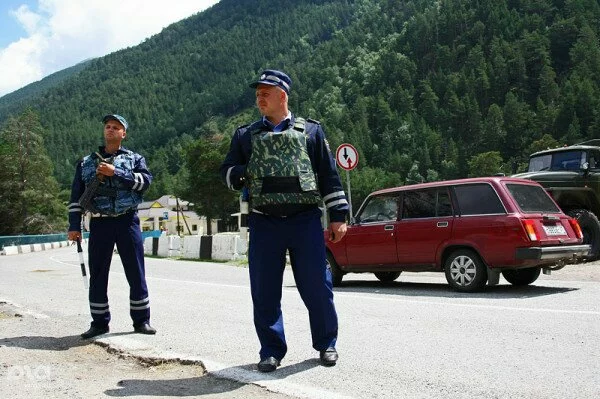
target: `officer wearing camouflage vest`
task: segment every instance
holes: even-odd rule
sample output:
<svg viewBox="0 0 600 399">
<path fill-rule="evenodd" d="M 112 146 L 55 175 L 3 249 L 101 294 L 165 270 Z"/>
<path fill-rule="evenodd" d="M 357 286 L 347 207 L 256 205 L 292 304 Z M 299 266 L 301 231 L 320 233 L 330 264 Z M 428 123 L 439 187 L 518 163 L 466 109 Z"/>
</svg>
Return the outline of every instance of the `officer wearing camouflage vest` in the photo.
<svg viewBox="0 0 600 399">
<path fill-rule="evenodd" d="M 137 215 L 137 205 L 142 202 L 142 194 L 149 186 L 152 180 L 152 176 L 147 167 L 144 157 L 121 146 L 121 142 L 126 136 L 128 123 L 122 116 L 114 114 L 103 117 L 105 146 L 100 147 L 98 151 L 87 156 L 77 165 L 72 187 L 69 209 L 69 224 L 68 239 L 74 241 L 81 240 L 81 229 L 82 213 L 91 212 L 89 243 L 88 251 L 90 275 L 89 302 L 92 319 L 90 328 L 80 336 L 85 339 L 100 335 L 108 332 L 111 318 L 107 294 L 109 271 L 115 243 L 130 287 L 130 315 L 133 321 L 134 331 L 143 334 L 155 334 L 156 330 L 149 324 L 150 308 L 145 275 L 144 252 L 139 219 Z M 90 198 L 90 202 L 81 200 L 87 186 L 88 191 L 84 197 Z M 89 187 L 98 184 L 97 178 L 100 182 L 90 195 Z"/>
<path fill-rule="evenodd" d="M 294 116 L 288 109 L 288 98 L 292 80 L 283 71 L 265 70 L 257 81 L 249 86 L 256 89 L 256 104 L 263 117 L 254 123 L 240 127 L 234 133 L 228 153 L 220 169 L 224 182 L 233 190 L 248 189 L 251 212 L 248 217 L 249 237 L 249 267 L 251 290 L 254 309 L 254 323 L 260 343 L 258 370 L 264 372 L 275 371 L 287 351 L 281 308 L 283 275 L 288 251 L 297 288 L 309 312 L 313 348 L 320 352 L 321 363 L 326 366 L 334 366 L 339 358 L 335 347 L 338 333 L 337 313 L 334 306 L 331 274 L 326 265 L 324 237 L 319 206 L 324 203 L 328 211 L 332 241 L 338 242 L 345 234 L 348 203 L 322 127 L 319 122 Z"/>
</svg>

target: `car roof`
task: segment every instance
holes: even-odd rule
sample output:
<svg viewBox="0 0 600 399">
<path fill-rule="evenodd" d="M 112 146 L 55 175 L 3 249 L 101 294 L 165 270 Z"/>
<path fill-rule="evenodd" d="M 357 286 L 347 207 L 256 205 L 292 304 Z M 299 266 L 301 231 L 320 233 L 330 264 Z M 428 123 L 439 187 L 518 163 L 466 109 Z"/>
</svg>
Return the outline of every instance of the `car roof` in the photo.
<svg viewBox="0 0 600 399">
<path fill-rule="evenodd" d="M 442 187 L 453 185 L 458 185 L 480 183 L 485 183 L 497 185 L 502 182 L 507 183 L 514 183 L 531 185 L 540 186 L 540 184 L 534 181 L 526 179 L 503 176 L 491 176 L 487 177 L 480 177 L 457 179 L 424 183 L 401 186 L 374 191 L 371 195 L 375 195 L 403 191 Z"/>
</svg>

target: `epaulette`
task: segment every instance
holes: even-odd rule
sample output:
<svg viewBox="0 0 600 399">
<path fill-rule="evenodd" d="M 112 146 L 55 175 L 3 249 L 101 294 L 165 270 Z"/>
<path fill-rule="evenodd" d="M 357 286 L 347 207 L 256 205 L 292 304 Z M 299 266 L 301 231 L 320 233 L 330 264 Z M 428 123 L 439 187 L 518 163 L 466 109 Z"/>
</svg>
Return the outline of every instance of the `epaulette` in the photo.
<svg viewBox="0 0 600 399">
<path fill-rule="evenodd" d="M 309 122 L 314 123 L 320 125 L 320 121 L 315 120 L 310 118 L 305 119 Z"/>
</svg>

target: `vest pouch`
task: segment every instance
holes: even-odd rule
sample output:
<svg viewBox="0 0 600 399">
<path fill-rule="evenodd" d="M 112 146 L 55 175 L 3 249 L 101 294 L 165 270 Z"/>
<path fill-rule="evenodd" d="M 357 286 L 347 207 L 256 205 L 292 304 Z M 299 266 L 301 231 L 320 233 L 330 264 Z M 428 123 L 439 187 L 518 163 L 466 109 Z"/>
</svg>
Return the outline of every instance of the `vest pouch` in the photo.
<svg viewBox="0 0 600 399">
<path fill-rule="evenodd" d="M 300 171 L 299 174 L 299 179 L 300 187 L 302 191 L 317 191 L 318 189 L 314 173 L 311 172 L 313 171 Z"/>
<path fill-rule="evenodd" d="M 298 177 L 294 176 L 267 176 L 262 178 L 262 188 L 260 192 L 261 194 L 276 193 L 298 193 L 302 191 L 300 182 Z"/>
</svg>

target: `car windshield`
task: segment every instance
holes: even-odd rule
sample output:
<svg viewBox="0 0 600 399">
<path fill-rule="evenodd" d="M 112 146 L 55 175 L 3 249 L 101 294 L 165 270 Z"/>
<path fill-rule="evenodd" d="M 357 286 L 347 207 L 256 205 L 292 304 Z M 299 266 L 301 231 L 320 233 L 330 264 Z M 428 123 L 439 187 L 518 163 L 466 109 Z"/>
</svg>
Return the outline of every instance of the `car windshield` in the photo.
<svg viewBox="0 0 600 399">
<path fill-rule="evenodd" d="M 397 201 L 397 195 L 390 196 L 388 195 L 381 195 L 379 196 L 374 196 L 370 198 L 357 217 L 360 222 L 365 223 L 387 221 L 395 221 L 397 217 L 397 210 L 398 206 Z"/>
<path fill-rule="evenodd" d="M 580 170 L 581 166 L 587 161 L 585 151 L 579 150 L 575 151 L 563 151 L 541 155 L 530 158 L 528 172 L 534 172 L 546 170 L 573 170 L 575 171 Z"/>
<path fill-rule="evenodd" d="M 511 183 L 506 185 L 509 191 L 521 210 L 526 213 L 560 213 L 561 211 L 552 200 L 546 191 L 541 186 Z"/>
</svg>

